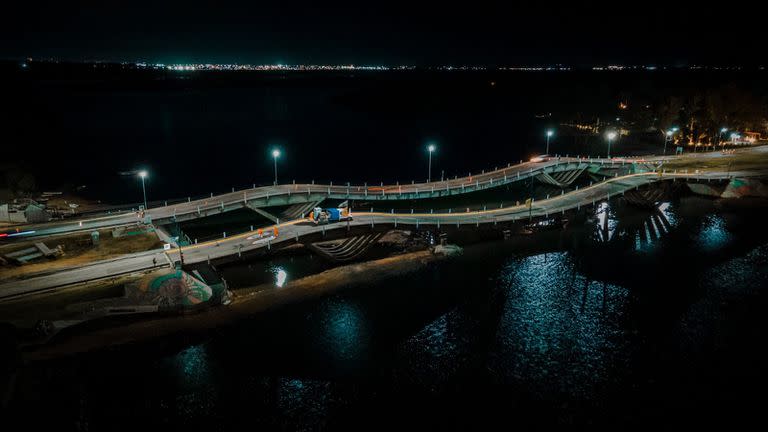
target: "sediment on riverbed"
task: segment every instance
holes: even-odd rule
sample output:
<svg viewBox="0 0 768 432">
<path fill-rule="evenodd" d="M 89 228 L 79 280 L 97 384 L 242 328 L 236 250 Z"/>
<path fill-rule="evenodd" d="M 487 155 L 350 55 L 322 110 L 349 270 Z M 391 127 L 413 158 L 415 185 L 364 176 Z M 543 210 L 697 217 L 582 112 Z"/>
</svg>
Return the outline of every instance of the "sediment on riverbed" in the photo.
<svg viewBox="0 0 768 432">
<path fill-rule="evenodd" d="M 84 328 L 74 328 L 59 335 L 43 345 L 28 348 L 22 354 L 24 361 L 36 361 L 94 351 L 183 334 L 206 331 L 229 325 L 262 312 L 310 299 L 324 296 L 347 287 L 373 283 L 392 277 L 417 271 L 432 262 L 446 258 L 447 254 L 436 254 L 431 251 L 419 251 L 376 260 L 338 267 L 293 281 L 278 289 L 268 289 L 264 286 L 255 286 L 238 290 L 233 302 L 229 305 L 207 309 L 191 315 L 157 317 L 143 317 L 139 320 L 118 324 L 92 322 Z"/>
</svg>

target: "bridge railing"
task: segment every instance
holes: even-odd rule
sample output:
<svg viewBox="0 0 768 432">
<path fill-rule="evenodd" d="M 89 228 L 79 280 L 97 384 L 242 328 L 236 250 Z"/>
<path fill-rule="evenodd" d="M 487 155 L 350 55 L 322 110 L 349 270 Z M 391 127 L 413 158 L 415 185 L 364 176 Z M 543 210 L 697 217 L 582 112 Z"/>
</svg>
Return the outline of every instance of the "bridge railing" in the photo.
<svg viewBox="0 0 768 432">
<path fill-rule="evenodd" d="M 263 185 L 253 184 L 249 187 L 240 189 L 233 187 L 227 192 L 218 195 L 213 192 L 206 196 L 187 197 L 186 203 L 196 202 L 194 211 L 208 211 L 219 207 L 223 208 L 242 199 L 243 204 L 250 200 L 267 198 L 271 196 L 296 194 L 323 195 L 339 198 L 349 197 L 356 199 L 368 198 L 372 200 L 383 199 L 409 199 L 422 198 L 426 195 L 433 196 L 441 196 L 475 192 L 526 179 L 544 172 L 549 172 L 571 168 L 576 169 L 583 165 L 604 165 L 619 166 L 631 163 L 624 160 L 618 161 L 603 159 L 572 159 L 558 160 L 553 164 L 525 169 L 521 165 L 511 166 L 487 173 L 483 172 L 466 177 L 459 183 L 454 179 L 425 183 L 385 185 L 354 184 L 348 183 L 323 185 L 315 184 L 278 184 L 278 189 L 271 192 L 259 188 L 273 185 Z M 175 204 L 185 204 L 185 199 L 176 199 Z M 169 202 L 163 206 L 173 205 Z"/>
</svg>

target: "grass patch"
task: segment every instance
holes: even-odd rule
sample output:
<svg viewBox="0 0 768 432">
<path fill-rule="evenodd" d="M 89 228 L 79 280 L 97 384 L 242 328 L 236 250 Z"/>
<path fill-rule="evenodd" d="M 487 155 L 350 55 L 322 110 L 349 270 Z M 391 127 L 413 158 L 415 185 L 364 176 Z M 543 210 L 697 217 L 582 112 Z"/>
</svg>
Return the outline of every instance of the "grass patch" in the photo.
<svg viewBox="0 0 768 432">
<path fill-rule="evenodd" d="M 721 171 L 737 171 L 760 170 L 768 170 L 768 152 L 753 153 L 738 153 L 718 156 L 714 154 L 710 157 L 687 158 L 683 159 L 673 160 L 665 164 L 664 168 L 668 170 L 676 169 L 680 170 Z"/>
</svg>

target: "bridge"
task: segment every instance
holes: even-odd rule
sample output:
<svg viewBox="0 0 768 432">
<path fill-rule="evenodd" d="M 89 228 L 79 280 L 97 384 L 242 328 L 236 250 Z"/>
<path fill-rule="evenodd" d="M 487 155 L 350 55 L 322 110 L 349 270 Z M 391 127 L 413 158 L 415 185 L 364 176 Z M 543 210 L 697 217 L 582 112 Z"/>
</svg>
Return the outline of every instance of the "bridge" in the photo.
<svg viewBox="0 0 768 432">
<path fill-rule="evenodd" d="M 303 216 L 313 207 L 326 200 L 340 200 L 372 202 L 424 200 L 468 194 L 500 187 L 534 178 L 545 184 L 561 188 L 569 188 L 581 175 L 592 175 L 595 180 L 627 174 L 652 171 L 673 157 L 629 158 L 606 159 L 573 157 L 553 157 L 537 162 L 525 162 L 490 171 L 464 177 L 433 182 L 389 185 L 353 185 L 290 184 L 256 187 L 231 192 L 194 200 L 190 198 L 185 202 L 147 209 L 141 218 L 134 212 L 77 220 L 71 220 L 24 227 L 23 230 L 33 232 L 28 237 L 39 237 L 135 224 L 140 222 L 159 224 L 170 222 L 182 222 L 211 216 L 243 208 L 250 208 L 275 223 Z M 289 206 L 283 215 L 272 214 L 266 209 L 279 206 Z"/>
<path fill-rule="evenodd" d="M 492 209 L 454 213 L 425 213 L 359 212 L 353 214 L 355 220 L 326 225 L 318 225 L 303 219 L 281 222 L 266 230 L 261 238 L 253 231 L 167 251 L 159 250 L 143 252 L 32 278 L 0 283 L 0 300 L 74 284 L 150 270 L 160 265 L 173 265 L 182 260 L 186 264 L 234 259 L 248 254 L 261 253 L 296 242 L 316 242 L 334 236 L 364 235 L 380 230 L 399 228 L 452 229 L 488 227 L 498 229 L 520 221 L 526 221 L 560 215 L 636 190 L 642 186 L 665 181 L 701 181 L 726 180 L 736 175 L 744 178 L 754 174 L 749 172 L 735 172 L 681 173 L 658 170 L 616 176 L 605 181 L 548 198 L 530 203 Z M 409 194 L 412 200 L 421 194 L 458 193 L 463 183 L 447 181 L 445 189 L 432 191 L 432 183 L 426 191 L 417 191 L 425 185 L 411 185 L 402 192 L 396 184 L 394 192 L 390 186 L 375 194 L 383 199 Z M 549 161 L 540 165 L 528 165 L 523 169 L 519 167 L 512 173 L 506 173 L 506 183 L 512 178 L 538 175 L 563 164 L 574 164 L 581 169 L 581 161 Z M 498 170 L 475 179 L 475 190 L 505 181 L 502 170 Z M 367 191 L 358 191 L 343 185 L 341 192 L 335 188 L 337 196 L 350 199 L 354 196 L 366 196 Z M 245 195 L 244 203 L 260 200 L 266 203 L 270 198 Z M 268 191 L 283 190 L 282 199 L 290 199 L 286 186 L 267 189 Z M 628 163 L 614 161 L 608 165 L 614 169 Z M 345 254 L 355 254 L 354 250 L 346 247 Z M 326 189 L 326 196 L 335 196 Z M 156 215 L 168 214 L 166 209 Z M 469 186 L 464 182 L 464 193 Z M 312 188 L 306 195 L 312 196 Z"/>
</svg>

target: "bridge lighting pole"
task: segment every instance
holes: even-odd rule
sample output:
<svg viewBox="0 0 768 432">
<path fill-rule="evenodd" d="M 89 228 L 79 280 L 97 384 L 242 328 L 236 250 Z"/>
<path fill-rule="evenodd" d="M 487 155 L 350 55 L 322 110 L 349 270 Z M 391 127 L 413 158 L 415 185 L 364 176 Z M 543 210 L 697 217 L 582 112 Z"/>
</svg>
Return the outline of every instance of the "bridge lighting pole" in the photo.
<svg viewBox="0 0 768 432">
<path fill-rule="evenodd" d="M 428 182 L 431 182 L 431 165 L 432 155 L 435 150 L 436 150 L 436 146 L 433 144 L 429 144 L 427 148 L 429 153 L 428 174 Z"/>
<path fill-rule="evenodd" d="M 274 183 L 275 187 L 278 183 L 277 170 L 277 160 L 280 155 L 280 151 L 277 149 L 272 150 L 272 154 L 274 162 Z"/>
<path fill-rule="evenodd" d="M 546 131 L 546 149 L 545 154 L 549 155 L 549 150 L 550 138 L 553 136 L 554 132 L 554 131 L 550 129 Z"/>
<path fill-rule="evenodd" d="M 723 126 L 720 130 L 719 138 L 721 146 L 721 149 L 724 148 L 725 143 L 723 135 L 728 131 L 728 128 L 724 127 Z"/>
<path fill-rule="evenodd" d="M 610 159 L 611 155 L 610 156 L 611 142 L 617 137 L 617 133 L 615 131 L 611 131 L 606 134 L 606 138 L 608 143 L 607 158 Z"/>
<path fill-rule="evenodd" d="M 143 195 L 144 207 L 145 211 L 147 208 L 147 201 L 145 183 L 145 179 L 148 175 L 148 172 L 145 170 L 143 170 L 138 173 L 138 176 L 141 178 Z"/>
<path fill-rule="evenodd" d="M 670 141 L 673 134 L 674 133 L 670 130 L 666 132 L 666 138 L 665 136 L 664 146 L 663 155 L 666 155 L 667 147 L 667 143 Z"/>
</svg>

